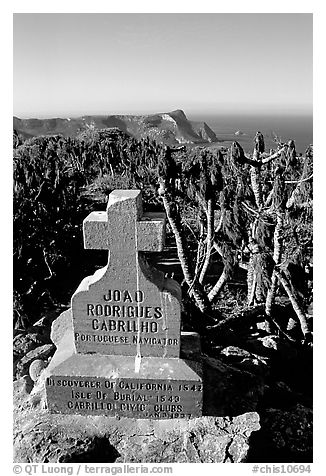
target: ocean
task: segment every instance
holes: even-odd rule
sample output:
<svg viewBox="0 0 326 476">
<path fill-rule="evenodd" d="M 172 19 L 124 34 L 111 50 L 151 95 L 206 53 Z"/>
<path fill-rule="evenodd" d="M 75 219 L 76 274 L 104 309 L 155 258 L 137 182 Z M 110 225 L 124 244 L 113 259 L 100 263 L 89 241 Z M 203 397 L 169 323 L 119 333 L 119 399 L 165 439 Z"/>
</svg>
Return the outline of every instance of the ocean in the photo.
<svg viewBox="0 0 326 476">
<path fill-rule="evenodd" d="M 281 116 L 269 115 L 232 115 L 228 114 L 224 115 L 206 115 L 202 114 L 200 115 L 188 115 L 189 120 L 205 121 L 216 134 L 219 140 L 225 141 L 221 145 L 229 146 L 231 142 L 238 141 L 242 146 L 246 152 L 251 152 L 253 147 L 253 141 L 256 131 L 262 132 L 264 136 L 266 148 L 267 152 L 271 148 L 275 148 L 275 143 L 273 140 L 275 133 L 282 141 L 286 142 L 291 139 L 295 141 L 297 153 L 304 153 L 307 147 L 313 143 L 313 120 L 312 116 L 294 115 L 285 115 Z M 236 130 L 245 133 L 242 135 L 235 135 Z"/>
</svg>

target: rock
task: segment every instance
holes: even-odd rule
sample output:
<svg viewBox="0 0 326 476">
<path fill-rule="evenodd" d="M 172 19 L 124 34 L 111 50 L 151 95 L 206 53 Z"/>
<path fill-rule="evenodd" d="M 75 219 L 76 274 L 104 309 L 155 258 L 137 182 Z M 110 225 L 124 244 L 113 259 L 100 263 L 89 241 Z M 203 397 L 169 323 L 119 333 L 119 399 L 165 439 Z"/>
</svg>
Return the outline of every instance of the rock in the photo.
<svg viewBox="0 0 326 476">
<path fill-rule="evenodd" d="M 41 318 L 32 325 L 35 327 L 47 327 L 49 323 L 49 320 L 47 316 L 44 316 Z"/>
<path fill-rule="evenodd" d="M 13 382 L 13 395 L 14 399 L 13 400 L 15 411 L 20 410 L 24 405 L 27 401 L 31 391 L 33 387 L 33 383 L 29 376 L 27 375 L 26 375 Z"/>
<path fill-rule="evenodd" d="M 49 313 L 49 315 L 43 317 L 36 322 L 25 331 L 18 333 L 13 340 L 14 367 L 13 365 L 14 375 L 19 377 L 24 374 L 24 372 L 28 370 L 28 366 L 25 368 L 26 361 L 29 357 L 34 355 L 33 353 L 36 349 L 45 345 L 50 344 L 50 335 L 51 323 L 53 319 L 53 313 Z M 22 371 L 22 365 L 23 365 L 24 369 Z M 23 359 L 23 364 L 21 362 Z M 34 357 L 32 357 L 33 361 Z"/>
<path fill-rule="evenodd" d="M 238 347 L 232 346 L 228 346 L 221 351 L 220 354 L 227 362 L 242 370 L 255 374 L 259 374 L 264 375 L 269 371 L 268 366 L 268 358 L 264 358 L 251 353 L 245 350 Z"/>
<path fill-rule="evenodd" d="M 22 463 L 26 462 L 41 463 L 49 462 L 62 463 L 88 462 L 97 463 L 101 462 L 110 463 L 136 463 L 213 462 L 246 462 L 249 446 L 249 438 L 252 432 L 259 430 L 259 416 L 255 412 L 237 416 L 233 419 L 227 418 L 202 417 L 189 420 L 139 420 L 123 418 L 118 420 L 112 417 L 50 414 L 45 410 L 31 406 L 23 411 L 17 412 L 14 425 L 14 461 Z"/>
<path fill-rule="evenodd" d="M 31 364 L 29 368 L 29 374 L 32 380 L 35 382 L 37 381 L 41 373 L 46 366 L 46 364 L 43 360 L 37 359 L 31 363 Z"/>
<path fill-rule="evenodd" d="M 268 332 L 270 327 L 270 324 L 268 322 L 264 321 L 260 322 L 257 322 L 256 326 L 257 330 Z"/>
<path fill-rule="evenodd" d="M 55 348 L 53 344 L 45 344 L 34 349 L 29 352 L 22 358 L 17 362 L 16 369 L 17 378 L 27 374 L 30 366 L 33 361 L 38 359 L 43 360 L 47 359 L 51 355 L 54 353 Z"/>
<path fill-rule="evenodd" d="M 53 313 L 49 313 L 49 315 L 44 316 L 27 329 L 26 331 L 20 332 L 14 337 L 13 341 L 14 355 L 16 358 L 27 354 L 27 353 L 40 345 L 50 343 L 50 335 L 51 323 L 53 320 Z"/>
<path fill-rule="evenodd" d="M 312 462 L 312 440 L 313 436 L 312 425 L 312 410 L 299 404 L 286 411 L 279 409 L 269 409 L 261 416 L 261 429 L 257 434 L 253 436 L 253 443 L 250 455 L 250 462 L 288 462 L 305 463 Z"/>
<path fill-rule="evenodd" d="M 50 338 L 57 348 L 60 341 L 68 329 L 69 330 L 73 333 L 72 316 L 72 312 L 70 307 L 69 309 L 61 313 L 57 319 L 53 321 L 51 329 Z"/>
<path fill-rule="evenodd" d="M 247 342 L 248 348 L 257 354 L 264 356 L 271 357 L 278 357 L 282 359 L 295 359 L 297 356 L 297 351 L 293 345 L 277 336 L 273 335 L 268 335 L 268 336 L 251 339 Z"/>
<path fill-rule="evenodd" d="M 89 421 L 84 417 L 84 422 L 79 421 L 82 417 L 76 417 L 59 415 L 54 418 L 43 410 L 37 409 L 33 409 L 24 413 L 19 420 L 14 422 L 14 457 L 15 461 L 20 462 L 46 463 L 51 462 L 63 463 L 78 462 L 114 462 L 118 455 L 119 455 L 106 438 L 94 426 L 95 432 Z"/>
<path fill-rule="evenodd" d="M 45 343 L 43 338 L 36 332 L 26 332 L 18 334 L 13 340 L 13 351 L 14 359 L 18 359 L 20 357 L 25 355 L 32 350 L 41 345 Z"/>
<path fill-rule="evenodd" d="M 124 418 L 117 419 L 113 417 L 50 414 L 44 407 L 44 384 L 40 384 L 47 369 L 43 371 L 32 391 L 33 382 L 26 376 L 18 380 L 15 387 L 14 451 L 16 462 L 59 462 L 63 463 L 84 462 L 144 462 L 149 463 L 198 462 L 245 462 L 249 451 L 252 432 L 259 430 L 259 416 L 255 411 L 261 390 L 264 386 L 262 378 L 226 365 L 218 360 L 204 356 L 203 361 L 205 370 L 204 403 L 203 411 L 207 416 L 190 419 L 149 420 L 143 419 Z"/>
<path fill-rule="evenodd" d="M 240 362 L 236 363 L 236 366 L 241 369 L 245 370 L 254 374 L 267 375 L 269 372 L 268 363 L 268 359 L 267 359 L 251 357 L 250 358 L 246 358 L 244 359 Z"/>
<path fill-rule="evenodd" d="M 35 330 L 38 334 L 40 336 L 48 342 L 50 341 L 50 336 L 51 324 L 53 320 L 53 314 L 49 313 L 49 315 L 44 316 L 36 322 L 31 326 L 31 330 Z"/>
<path fill-rule="evenodd" d="M 25 366 L 23 372 L 22 369 L 21 361 L 26 358 L 26 356 L 35 351 L 35 349 L 46 344 L 47 343 L 46 339 L 45 339 L 36 332 L 24 332 L 26 333 L 21 333 L 14 338 L 13 343 L 13 353 L 14 359 L 13 366 L 14 378 L 18 378 L 24 374 L 28 373 L 28 366 L 30 365 Z"/>
<path fill-rule="evenodd" d="M 258 341 L 260 341 L 264 347 L 275 350 L 278 350 L 280 346 L 280 342 L 278 337 L 276 336 L 264 336 L 266 337 L 259 338 Z"/>
<path fill-rule="evenodd" d="M 251 353 L 247 351 L 238 347 L 232 346 L 228 346 L 221 351 L 221 355 L 223 355 L 229 359 L 227 360 L 233 361 L 237 361 L 242 360 L 245 358 L 251 357 Z"/>
</svg>

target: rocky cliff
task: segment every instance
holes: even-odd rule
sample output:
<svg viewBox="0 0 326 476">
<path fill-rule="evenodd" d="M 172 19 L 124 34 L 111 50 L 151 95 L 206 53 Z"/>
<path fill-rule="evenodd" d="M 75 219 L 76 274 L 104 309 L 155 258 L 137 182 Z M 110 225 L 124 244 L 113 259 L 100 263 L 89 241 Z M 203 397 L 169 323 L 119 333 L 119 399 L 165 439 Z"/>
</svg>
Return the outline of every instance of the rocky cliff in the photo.
<svg viewBox="0 0 326 476">
<path fill-rule="evenodd" d="M 15 131 L 27 138 L 33 136 L 59 134 L 66 136 L 74 136 L 91 126 L 99 129 L 117 127 L 121 130 L 138 139 L 149 137 L 149 138 L 168 145 L 208 143 L 217 141 L 216 135 L 205 122 L 190 121 L 182 110 L 178 110 L 166 113 L 160 113 L 149 115 L 120 115 L 98 116 L 85 116 L 77 118 L 29 119 L 20 119 L 16 117 L 13 118 L 13 126 Z"/>
</svg>

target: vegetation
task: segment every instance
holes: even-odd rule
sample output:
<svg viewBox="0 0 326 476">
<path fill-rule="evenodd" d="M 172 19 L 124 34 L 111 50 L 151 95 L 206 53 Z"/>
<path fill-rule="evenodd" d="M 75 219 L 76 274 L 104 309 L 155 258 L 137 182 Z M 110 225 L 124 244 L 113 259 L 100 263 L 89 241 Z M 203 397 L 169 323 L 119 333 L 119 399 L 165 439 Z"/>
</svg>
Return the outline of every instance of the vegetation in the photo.
<svg viewBox="0 0 326 476">
<path fill-rule="evenodd" d="M 231 317 L 239 321 L 264 317 L 267 329 L 280 333 L 287 339 L 309 342 L 311 338 L 311 320 L 307 312 L 312 299 L 311 280 L 312 254 L 312 147 L 308 148 L 304 157 L 297 156 L 294 142 L 276 143 L 275 152 L 265 153 L 263 135 L 257 132 L 252 155 L 246 155 L 238 142 L 234 142 L 229 150 L 214 151 L 203 148 L 168 148 L 147 139 L 138 141 L 115 129 L 98 130 L 91 127 L 76 137 L 44 136 L 24 140 L 16 134 L 14 138 L 14 233 L 15 299 L 14 327 L 23 328 L 32 323 L 44 311 L 68 302 L 72 292 L 84 275 L 94 271 L 94 255 L 91 263 L 83 248 L 81 231 L 82 221 L 89 212 L 105 205 L 108 194 L 115 188 L 142 188 L 145 209 L 160 209 L 164 206 L 182 269 L 184 298 L 190 321 L 199 328 L 220 331 L 223 326 L 229 326 Z M 226 315 L 222 305 L 227 301 L 232 302 L 232 310 Z M 246 281 L 234 286 L 237 276 L 246 273 Z M 280 312 L 280 304 L 290 307 L 292 312 Z"/>
</svg>

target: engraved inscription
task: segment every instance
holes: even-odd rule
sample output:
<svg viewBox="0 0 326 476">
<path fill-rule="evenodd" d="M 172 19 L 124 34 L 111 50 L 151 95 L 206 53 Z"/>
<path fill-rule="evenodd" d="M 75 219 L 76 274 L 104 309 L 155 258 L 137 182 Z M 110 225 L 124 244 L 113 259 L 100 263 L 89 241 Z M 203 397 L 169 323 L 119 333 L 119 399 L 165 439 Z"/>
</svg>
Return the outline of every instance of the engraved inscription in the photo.
<svg viewBox="0 0 326 476">
<path fill-rule="evenodd" d="M 111 304 L 102 304 L 86 303 L 86 313 L 87 317 L 91 318 L 92 326 L 92 330 L 103 331 L 143 332 L 150 333 L 154 333 L 158 332 L 158 326 L 157 322 L 147 322 L 141 321 L 138 323 L 138 319 L 159 319 L 163 317 L 163 312 L 160 306 L 145 306 L 141 304 L 145 299 L 143 291 L 138 291 L 131 293 L 127 290 L 122 291 L 118 290 L 108 290 L 107 294 L 103 295 L 103 300 Z"/>
<path fill-rule="evenodd" d="M 108 344 L 127 345 L 137 345 L 137 344 L 154 347 L 173 347 L 178 349 L 180 344 L 178 335 L 171 336 L 166 334 L 167 329 L 164 322 L 164 311 L 161 306 L 150 306 L 146 300 L 146 296 L 145 292 L 141 290 L 135 291 L 115 289 L 108 289 L 100 297 L 101 302 L 83 302 L 84 326 L 74 332 L 75 342 L 79 343 Z"/>
<path fill-rule="evenodd" d="M 51 410 L 67 413 L 96 414 L 100 413 L 110 415 L 130 416 L 146 418 L 185 418 L 199 414 L 202 400 L 202 382 L 195 383 L 191 382 L 169 381 L 164 382 L 149 380 L 128 380 L 84 379 L 49 377 L 47 381 L 48 404 Z"/>
</svg>

